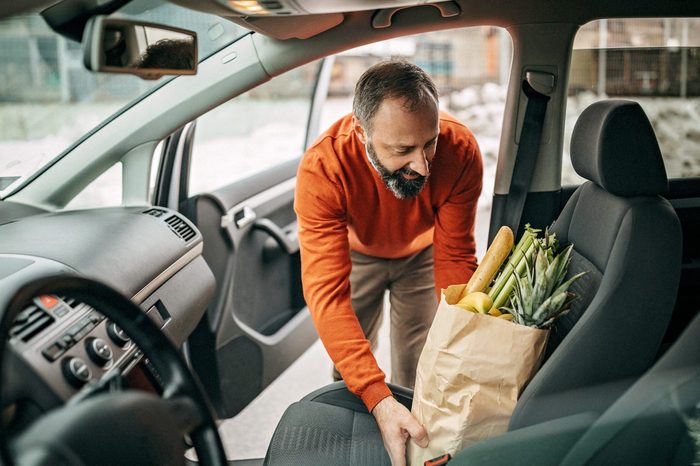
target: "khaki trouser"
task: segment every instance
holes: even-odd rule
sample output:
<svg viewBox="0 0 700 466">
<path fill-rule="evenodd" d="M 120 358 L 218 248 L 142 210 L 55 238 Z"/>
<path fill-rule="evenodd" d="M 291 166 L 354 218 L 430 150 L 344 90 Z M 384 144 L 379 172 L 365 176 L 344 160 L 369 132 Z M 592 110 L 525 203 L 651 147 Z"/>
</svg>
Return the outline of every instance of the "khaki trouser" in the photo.
<svg viewBox="0 0 700 466">
<path fill-rule="evenodd" d="M 385 291 L 389 289 L 390 297 L 391 382 L 412 389 L 414 385 L 417 363 L 437 308 L 434 280 L 433 259 L 433 248 L 431 246 L 409 257 L 394 259 L 377 258 L 351 250 L 352 270 L 350 276 L 352 306 L 367 338 L 371 342 L 372 350 L 376 348 L 377 334 L 381 323 Z M 333 374 L 334 380 L 341 380 L 338 373 L 334 368 Z"/>
</svg>

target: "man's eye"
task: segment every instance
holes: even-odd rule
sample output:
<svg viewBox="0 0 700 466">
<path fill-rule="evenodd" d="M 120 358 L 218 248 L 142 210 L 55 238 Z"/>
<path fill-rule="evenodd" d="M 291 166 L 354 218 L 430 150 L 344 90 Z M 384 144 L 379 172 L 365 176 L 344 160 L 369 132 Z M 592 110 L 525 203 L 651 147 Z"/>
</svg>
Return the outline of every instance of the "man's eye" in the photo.
<svg viewBox="0 0 700 466">
<path fill-rule="evenodd" d="M 437 140 L 433 140 L 429 142 L 425 145 L 425 149 L 426 148 L 430 147 L 436 144 Z"/>
</svg>

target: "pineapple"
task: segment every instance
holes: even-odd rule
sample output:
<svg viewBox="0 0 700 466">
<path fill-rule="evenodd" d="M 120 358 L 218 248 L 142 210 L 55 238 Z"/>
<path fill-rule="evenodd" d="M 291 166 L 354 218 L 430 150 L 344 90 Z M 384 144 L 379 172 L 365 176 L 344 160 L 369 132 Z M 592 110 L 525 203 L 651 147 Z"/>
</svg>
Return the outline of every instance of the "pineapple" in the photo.
<svg viewBox="0 0 700 466">
<path fill-rule="evenodd" d="M 575 298 L 575 294 L 567 291 L 570 285 L 586 273 L 585 271 L 565 280 L 573 245 L 569 245 L 559 254 L 555 256 L 556 236 L 545 230 L 543 238 L 538 238 L 533 243 L 535 247 L 534 252 L 525 262 L 525 275 L 514 274 L 516 281 L 513 293 L 510 298 L 512 308 L 504 308 L 513 315 L 513 321 L 520 324 L 540 328 L 548 328 L 560 316 L 567 312 L 571 301 Z"/>
</svg>

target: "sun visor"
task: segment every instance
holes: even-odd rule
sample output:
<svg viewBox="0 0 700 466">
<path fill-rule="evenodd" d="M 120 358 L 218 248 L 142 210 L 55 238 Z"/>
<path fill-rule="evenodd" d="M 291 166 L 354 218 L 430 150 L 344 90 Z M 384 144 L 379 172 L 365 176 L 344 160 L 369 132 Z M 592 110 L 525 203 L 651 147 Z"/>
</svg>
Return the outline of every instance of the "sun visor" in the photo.
<svg viewBox="0 0 700 466">
<path fill-rule="evenodd" d="M 297 16 L 293 18 L 287 17 L 243 17 L 227 16 L 229 20 L 246 28 L 276 39 L 282 40 L 293 39 L 306 39 L 314 36 L 333 28 L 342 23 L 345 15 L 338 13 L 330 14 L 318 14 L 302 16 Z"/>
</svg>

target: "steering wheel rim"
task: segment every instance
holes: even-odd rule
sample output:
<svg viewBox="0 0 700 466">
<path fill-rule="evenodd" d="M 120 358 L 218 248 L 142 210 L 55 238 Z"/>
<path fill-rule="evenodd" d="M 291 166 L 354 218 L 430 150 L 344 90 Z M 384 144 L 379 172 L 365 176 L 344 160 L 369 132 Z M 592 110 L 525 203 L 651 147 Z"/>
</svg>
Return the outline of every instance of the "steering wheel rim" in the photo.
<svg viewBox="0 0 700 466">
<path fill-rule="evenodd" d="M 193 401 L 200 423 L 189 435 L 201 463 L 214 466 L 225 465 L 226 461 L 223 445 L 219 436 L 212 409 L 198 381 L 193 375 L 177 350 L 170 341 L 142 310 L 116 290 L 98 281 L 78 276 L 57 275 L 45 277 L 21 286 L 6 303 L 0 303 L 0 374 L 4 374 L 5 353 L 8 347 L 9 334 L 11 326 L 17 314 L 30 305 L 37 296 L 48 294 L 66 294 L 96 309 L 124 330 L 149 360 L 160 376 L 163 382 L 163 398 L 169 399 L 178 396 L 186 397 Z M 0 422 L 0 461 L 8 466 L 15 464 L 9 452 L 4 424 Z M 4 405 L 2 401 L 2 392 L 0 389 L 0 406 Z"/>
</svg>

